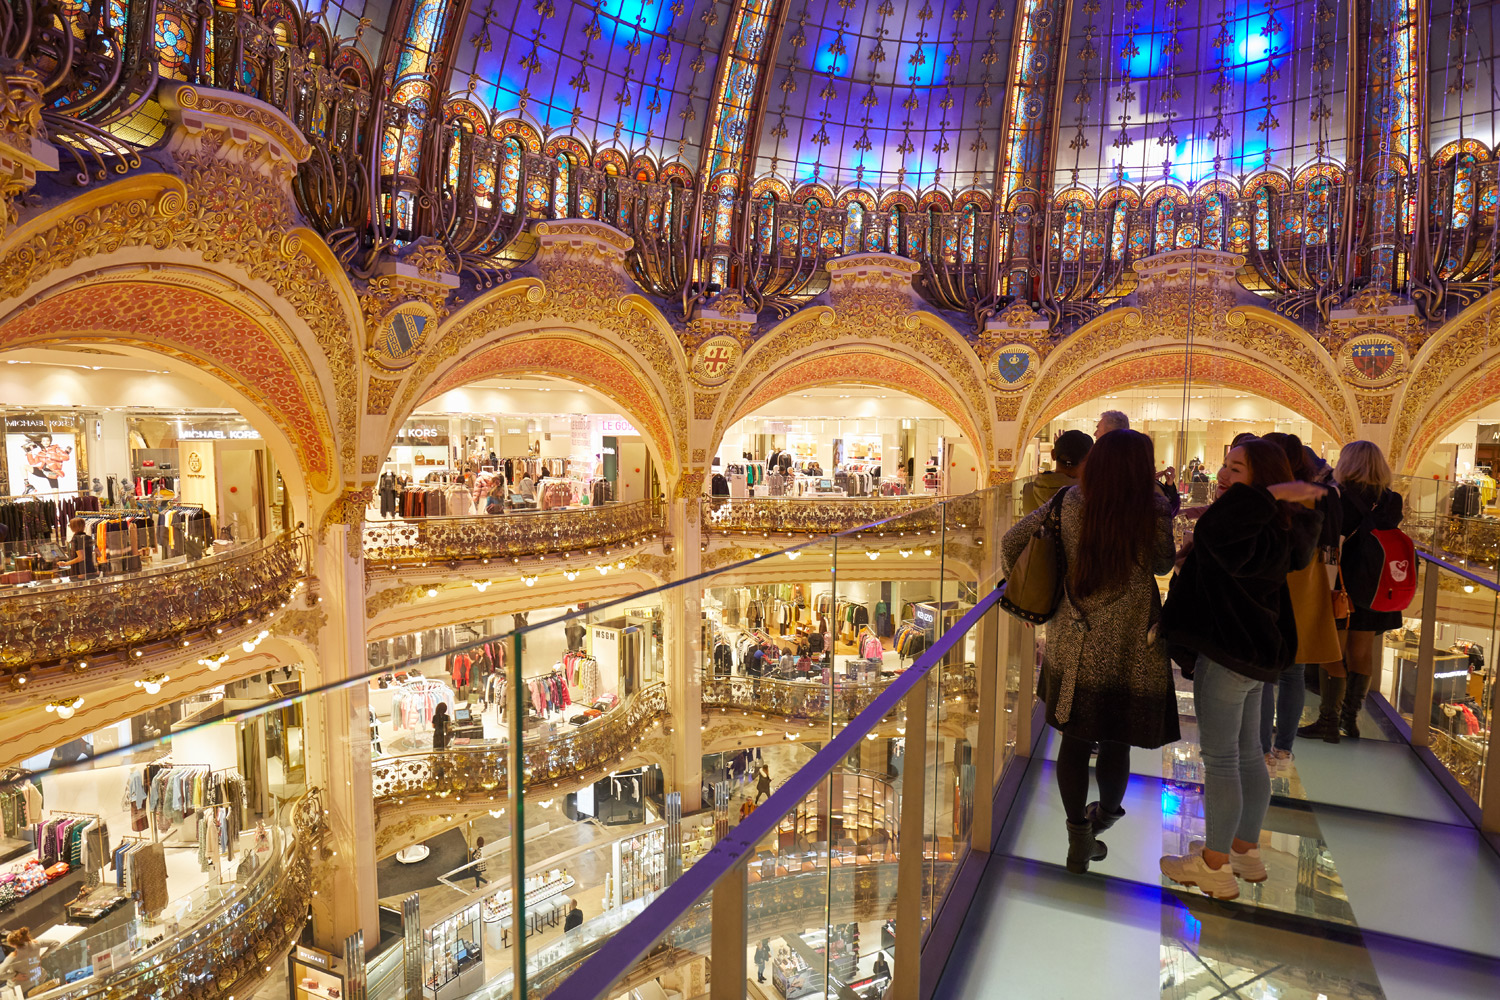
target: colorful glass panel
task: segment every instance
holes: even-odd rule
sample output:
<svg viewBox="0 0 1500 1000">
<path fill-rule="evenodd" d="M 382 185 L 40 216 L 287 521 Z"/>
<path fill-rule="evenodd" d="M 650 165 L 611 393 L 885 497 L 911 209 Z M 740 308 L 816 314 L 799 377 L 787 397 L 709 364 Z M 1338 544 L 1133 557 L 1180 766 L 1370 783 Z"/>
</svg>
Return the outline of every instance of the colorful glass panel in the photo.
<svg viewBox="0 0 1500 1000">
<path fill-rule="evenodd" d="M 566 153 L 557 153 L 556 160 L 558 165 L 555 180 L 552 206 L 554 218 L 569 218 L 570 210 L 569 203 L 572 178 L 571 162 Z"/>
<path fill-rule="evenodd" d="M 517 210 L 517 198 L 519 191 L 521 156 L 520 142 L 512 137 L 507 137 L 501 141 L 499 188 L 500 206 L 502 211 L 508 214 L 514 214 Z"/>
<path fill-rule="evenodd" d="M 1155 252 L 1159 253 L 1173 248 L 1177 224 L 1175 215 L 1176 201 L 1169 196 L 1161 199 L 1157 204 L 1155 210 Z"/>
<path fill-rule="evenodd" d="M 857 201 L 851 203 L 847 208 L 847 219 L 843 243 L 843 253 L 850 254 L 858 252 L 861 248 L 861 233 L 864 221 L 865 209 L 863 205 Z"/>
<path fill-rule="evenodd" d="M 713 242 L 720 245 L 728 245 L 732 239 L 733 213 L 737 188 L 733 180 L 727 178 L 720 182 L 715 201 L 712 236 Z"/>
<path fill-rule="evenodd" d="M 189 34 L 181 19 L 174 12 L 157 12 L 154 35 L 159 61 L 159 73 L 164 76 L 181 80 L 187 80 L 186 67 L 191 57 L 191 42 Z"/>
<path fill-rule="evenodd" d="M 1474 167 L 1472 157 L 1465 155 L 1456 168 L 1453 189 L 1453 208 L 1451 226 L 1456 229 L 1466 229 L 1471 223 L 1475 205 Z"/>
<path fill-rule="evenodd" d="M 1213 192 L 1204 201 L 1204 230 L 1203 247 L 1220 251 L 1223 247 L 1224 207 L 1223 200 L 1219 194 Z"/>
<path fill-rule="evenodd" d="M 1261 187 L 1256 190 L 1254 197 L 1254 237 L 1257 248 L 1263 250 L 1269 250 L 1271 245 L 1270 204 L 1270 193 L 1266 187 Z"/>
<path fill-rule="evenodd" d="M 1312 180 L 1308 185 L 1305 202 L 1307 227 L 1304 236 L 1305 244 L 1309 246 L 1325 245 L 1329 242 L 1330 230 L 1331 184 L 1328 178 L 1320 176 Z"/>
<path fill-rule="evenodd" d="M 1061 244 L 1062 259 L 1066 262 L 1076 262 L 1079 258 L 1082 246 L 1082 226 L 1083 206 L 1081 201 L 1073 200 L 1066 205 Z"/>
<path fill-rule="evenodd" d="M 1128 228 L 1126 203 L 1122 200 L 1116 204 L 1112 217 L 1110 242 L 1111 246 L 1110 255 L 1112 260 L 1122 260 L 1125 254 Z"/>
</svg>

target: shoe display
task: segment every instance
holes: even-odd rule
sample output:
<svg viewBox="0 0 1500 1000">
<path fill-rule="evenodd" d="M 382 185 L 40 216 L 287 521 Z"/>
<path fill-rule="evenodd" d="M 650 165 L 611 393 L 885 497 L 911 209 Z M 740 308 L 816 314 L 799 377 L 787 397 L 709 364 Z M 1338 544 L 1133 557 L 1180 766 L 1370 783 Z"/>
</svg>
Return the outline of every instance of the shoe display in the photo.
<svg viewBox="0 0 1500 1000">
<path fill-rule="evenodd" d="M 1229 855 L 1229 866 L 1236 877 L 1248 882 L 1255 883 L 1265 882 L 1268 878 L 1268 873 L 1261 858 L 1259 846 L 1243 853 L 1232 850 Z M 1189 853 L 1201 856 L 1205 846 L 1205 842 L 1195 840 L 1189 844 Z"/>
<path fill-rule="evenodd" d="M 1217 870 L 1208 867 L 1200 852 L 1177 856 L 1167 855 L 1160 857 L 1160 867 L 1162 874 L 1172 881 L 1185 886 L 1196 886 L 1206 895 L 1217 899 L 1230 900 L 1238 898 L 1240 892 L 1237 880 L 1231 866 L 1227 864 Z"/>
</svg>

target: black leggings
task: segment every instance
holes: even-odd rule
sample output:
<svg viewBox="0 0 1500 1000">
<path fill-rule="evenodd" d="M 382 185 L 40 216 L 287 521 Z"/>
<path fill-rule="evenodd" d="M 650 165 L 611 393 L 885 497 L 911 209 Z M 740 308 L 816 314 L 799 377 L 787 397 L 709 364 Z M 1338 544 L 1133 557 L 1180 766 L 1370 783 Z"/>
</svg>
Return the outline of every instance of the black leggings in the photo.
<svg viewBox="0 0 1500 1000">
<path fill-rule="evenodd" d="M 1063 734 L 1055 768 L 1060 795 L 1069 822 L 1080 823 L 1085 821 L 1090 787 L 1089 774 L 1092 745 L 1090 741 Z M 1128 744 L 1101 740 L 1095 766 L 1101 810 L 1107 814 L 1119 813 L 1129 780 L 1130 748 Z"/>
</svg>

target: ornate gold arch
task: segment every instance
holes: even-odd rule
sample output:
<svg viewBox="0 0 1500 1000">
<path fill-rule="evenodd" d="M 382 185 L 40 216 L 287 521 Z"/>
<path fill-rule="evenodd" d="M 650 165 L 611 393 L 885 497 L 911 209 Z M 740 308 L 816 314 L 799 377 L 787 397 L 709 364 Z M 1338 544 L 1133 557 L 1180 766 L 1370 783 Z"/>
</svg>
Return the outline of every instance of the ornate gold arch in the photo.
<svg viewBox="0 0 1500 1000">
<path fill-rule="evenodd" d="M 1093 370 L 1069 385 L 1042 409 L 1032 427 L 1027 427 L 1017 444 L 1024 444 L 1046 423 L 1067 410 L 1124 388 L 1146 385 L 1173 384 L 1181 385 L 1188 376 L 1189 360 L 1187 352 L 1179 348 L 1165 348 L 1128 356 Z M 1191 375 L 1195 383 L 1215 384 L 1244 390 L 1282 404 L 1311 420 L 1334 436 L 1338 436 L 1337 421 L 1314 398 L 1284 376 L 1250 359 L 1225 352 L 1198 350 L 1191 357 Z"/>
<path fill-rule="evenodd" d="M 1465 310 L 1431 336 L 1413 359 L 1411 374 L 1404 387 L 1389 446 L 1394 466 L 1403 471 L 1413 470 L 1430 444 L 1475 410 L 1500 397 L 1500 292 L 1493 292 Z"/>
<path fill-rule="evenodd" d="M 611 356 L 619 365 L 613 372 L 629 374 L 625 382 L 595 386 L 618 402 L 634 399 L 640 386 L 653 398 L 650 405 L 631 403 L 645 424 L 661 426 L 653 435 L 666 477 L 676 476 L 687 434 L 689 404 L 686 391 L 688 359 L 671 324 L 655 305 L 638 293 L 615 261 L 587 247 L 561 247 L 536 259 L 542 278 L 519 278 L 489 291 L 464 306 L 444 322 L 412 368 L 398 377 L 405 387 L 391 383 L 393 426 L 403 420 L 450 370 L 487 349 L 508 342 L 532 338 L 588 345 Z M 585 235 L 591 242 L 616 236 L 628 245 L 629 238 L 592 223 Z M 570 235 L 552 232 L 563 224 L 548 223 L 547 237 Z"/>
<path fill-rule="evenodd" d="M 990 393 L 974 350 L 953 327 L 934 314 L 918 309 L 907 277 L 904 286 L 895 281 L 858 284 L 831 293 L 835 306 L 816 306 L 799 311 L 767 332 L 749 349 L 737 371 L 721 391 L 712 440 L 719 441 L 730 424 L 745 413 L 747 402 L 776 380 L 775 398 L 786 393 L 779 382 L 780 375 L 807 363 L 824 364 L 829 372 L 837 370 L 843 357 L 866 357 L 867 377 L 846 373 L 831 378 L 828 373 L 807 385 L 858 378 L 887 386 L 886 375 L 874 369 L 874 359 L 882 359 L 928 378 L 945 398 L 928 400 L 952 417 L 968 434 L 977 454 L 987 465 L 995 462 Z M 910 386 L 894 385 L 906 392 Z"/>
<path fill-rule="evenodd" d="M 100 343 L 125 346 L 161 354 L 187 364 L 249 402 L 262 420 L 275 426 L 289 442 L 311 490 L 327 493 L 337 481 L 337 458 L 323 405 L 298 371 L 299 366 L 260 322 L 220 296 L 163 281 L 114 280 L 79 284 L 29 301 L 0 320 L 0 350 L 66 343 Z"/>
<path fill-rule="evenodd" d="M 156 265 L 181 272 L 195 267 L 241 289 L 277 321 L 250 321 L 262 329 L 264 348 L 289 361 L 307 386 L 327 380 L 331 388 L 328 405 L 313 407 L 333 428 L 323 445 L 330 450 L 328 475 L 354 471 L 358 415 L 358 363 L 350 330 L 359 330 L 357 300 L 348 279 L 320 236 L 297 225 L 285 184 L 273 180 L 245 159 L 230 159 L 219 135 L 206 135 L 175 154 L 184 177 L 150 172 L 86 190 L 21 225 L 0 242 L 0 298 L 31 301 L 50 276 L 65 279 L 90 264 L 99 267 L 118 262 L 145 280 Z M 333 488 L 310 474 L 309 485 L 319 493 Z M 154 329 L 149 322 L 137 332 L 149 343 Z M 196 347 L 183 355 L 201 366 Z M 269 295 L 251 290 L 259 283 Z"/>
<path fill-rule="evenodd" d="M 668 418 L 644 373 L 598 338 L 571 332 L 519 334 L 476 350 L 442 372 L 421 397 L 424 402 L 443 393 L 483 379 L 518 374 L 543 375 L 571 380 L 597 391 L 615 403 L 641 431 L 654 458 L 664 468 L 673 469 L 676 455 Z M 392 423 L 391 437 L 399 423 Z"/>
<path fill-rule="evenodd" d="M 761 387 L 737 405 L 726 419 L 725 428 L 770 402 L 807 388 L 843 383 L 877 385 L 908 394 L 933 405 L 960 426 L 977 449 L 981 441 L 972 414 L 949 387 L 923 368 L 904 357 L 855 349 L 836 350 L 794 360 L 768 374 Z"/>
<path fill-rule="evenodd" d="M 1178 288 L 1159 292 L 1141 307 L 1114 308 L 1083 326 L 1047 355 L 1021 410 L 1020 432 L 1031 433 L 1045 421 L 1042 414 L 1077 382 L 1104 366 L 1132 358 L 1173 354 L 1184 356 L 1190 348 L 1194 359 L 1235 358 L 1245 371 L 1258 367 L 1286 386 L 1296 388 L 1312 406 L 1309 415 L 1342 441 L 1354 438 L 1356 424 L 1351 394 L 1337 378 L 1333 359 L 1322 345 L 1294 323 L 1262 307 L 1234 303 L 1207 290 L 1193 295 Z"/>
</svg>

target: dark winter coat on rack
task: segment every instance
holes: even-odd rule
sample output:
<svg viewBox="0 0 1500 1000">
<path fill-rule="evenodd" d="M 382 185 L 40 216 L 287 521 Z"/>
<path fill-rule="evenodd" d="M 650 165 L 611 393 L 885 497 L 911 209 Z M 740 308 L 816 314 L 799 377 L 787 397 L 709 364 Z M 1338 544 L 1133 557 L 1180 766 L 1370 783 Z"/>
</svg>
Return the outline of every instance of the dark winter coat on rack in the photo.
<svg viewBox="0 0 1500 1000">
<path fill-rule="evenodd" d="M 1155 541 L 1144 565 L 1134 567 L 1124 585 L 1096 592 L 1075 602 L 1065 593 L 1054 616 L 1046 626 L 1046 642 L 1039 686 L 1048 710 L 1048 723 L 1068 735 L 1091 741 L 1109 740 L 1151 749 L 1179 740 L 1177 703 L 1164 638 L 1155 632 L 1163 611 L 1155 576 L 1171 571 L 1175 553 L 1171 520 L 1165 498 L 1156 501 Z M 1078 553 L 1084 500 L 1081 490 L 1074 489 L 1062 500 L 1061 523 L 1064 553 L 1069 567 Z M 1044 506 L 1026 516 L 1006 533 L 1001 543 L 1004 567 L 1012 568 L 1049 508 Z"/>
</svg>

